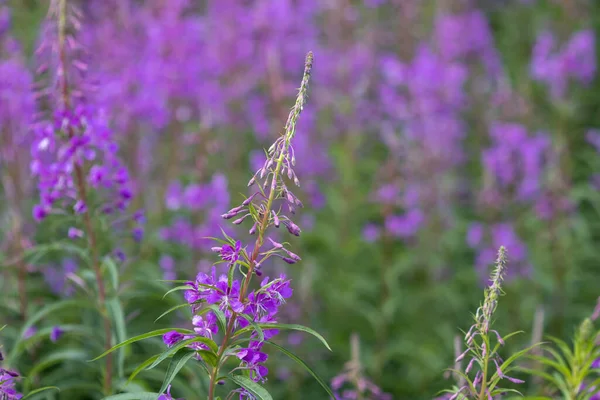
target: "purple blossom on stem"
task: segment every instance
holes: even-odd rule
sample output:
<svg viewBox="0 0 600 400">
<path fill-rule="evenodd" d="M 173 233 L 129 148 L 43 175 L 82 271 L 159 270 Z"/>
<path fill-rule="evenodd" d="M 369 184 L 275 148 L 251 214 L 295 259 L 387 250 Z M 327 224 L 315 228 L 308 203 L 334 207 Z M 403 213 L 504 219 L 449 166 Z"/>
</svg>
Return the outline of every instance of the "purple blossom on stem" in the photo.
<svg viewBox="0 0 600 400">
<path fill-rule="evenodd" d="M 50 339 L 53 343 L 54 342 L 58 341 L 60 337 L 64 334 L 64 330 L 59 327 L 61 326 L 54 326 L 50 334 Z"/>
<path fill-rule="evenodd" d="M 81 181 L 78 171 L 86 164 L 91 164 L 88 179 L 90 186 L 98 189 L 104 200 L 106 209 L 124 210 L 131 199 L 130 183 L 127 171 L 117 156 L 118 147 L 114 142 L 104 116 L 88 107 L 78 106 L 72 111 L 66 110 L 56 113 L 53 124 L 41 124 L 36 128 L 32 151 L 31 174 L 37 178 L 40 195 L 40 203 L 33 209 L 34 217 L 39 220 L 44 218 L 54 209 L 67 209 L 71 204 L 75 213 L 81 214 L 87 212 L 88 206 L 76 187 L 86 184 Z M 62 142 L 59 138 L 66 138 Z"/>
<path fill-rule="evenodd" d="M 284 180 L 285 176 L 299 186 L 299 181 L 294 170 L 295 159 L 292 141 L 296 132 L 296 124 L 305 102 L 308 84 L 312 68 L 312 53 L 308 53 L 306 60 L 304 74 L 295 105 L 289 115 L 284 132 L 267 151 L 268 158 L 253 176 L 249 185 L 258 185 L 258 191 L 220 217 L 230 219 L 240 214 L 245 215 L 232 223 L 240 224 L 250 215 L 257 238 L 253 250 L 246 252 L 240 241 L 225 235 L 227 243 L 211 249 L 219 254 L 222 260 L 228 262 L 229 273 L 216 277 L 216 267 L 212 268 L 211 274 L 199 273 L 194 281 L 188 282 L 189 289 L 183 294 L 195 314 L 192 321 L 195 334 L 201 337 L 212 339 L 219 329 L 217 323 L 220 318 L 225 318 L 223 337 L 216 355 L 218 359 L 234 356 L 240 361 L 238 369 L 248 371 L 250 378 L 256 382 L 265 382 L 268 370 L 264 363 L 268 357 L 262 350 L 263 343 L 278 333 L 279 329 L 268 329 L 267 324 L 276 323 L 278 310 L 293 293 L 289 280 L 283 274 L 275 279 L 264 278 L 257 290 L 250 290 L 251 277 L 259 274 L 260 263 L 274 254 L 289 263 L 299 261 L 300 257 L 286 248 L 283 244 L 269 238 L 272 248 L 267 251 L 262 250 L 268 228 L 283 223 L 291 234 L 298 236 L 301 230 L 288 215 L 283 215 L 282 206 L 286 205 L 292 215 L 298 207 L 302 207 L 302 202 L 293 194 Z M 251 327 L 248 347 L 238 348 L 233 352 L 226 352 L 232 338 L 241 333 L 247 332 Z M 208 400 L 213 400 L 220 366 L 224 364 L 220 361 L 210 374 Z M 171 346 L 188 336 L 172 331 L 163 336 L 163 340 L 167 346 Z M 243 280 L 235 279 L 236 266 L 245 270 Z M 252 397 L 243 389 L 237 389 L 240 397 Z M 209 348 L 203 343 L 190 345 L 194 349 Z M 263 324 L 263 329 L 255 331 L 254 324 Z M 218 311 L 213 308 L 207 311 L 206 305 L 218 306 Z M 252 206 L 253 212 L 248 212 Z"/>
<path fill-rule="evenodd" d="M 240 241 L 236 241 L 234 246 L 227 244 L 220 247 L 214 247 L 212 250 L 218 252 L 223 261 L 228 261 L 230 265 L 235 264 L 240 258 L 242 251 L 242 246 Z"/>
<path fill-rule="evenodd" d="M 171 347 L 175 344 L 184 339 L 184 335 L 176 331 L 172 331 L 163 335 L 163 342 L 169 347 Z"/>
<path fill-rule="evenodd" d="M 574 33 L 568 42 L 563 45 L 560 49 L 556 49 L 556 40 L 553 34 L 547 31 L 541 33 L 534 47 L 530 70 L 533 78 L 548 85 L 552 96 L 557 99 L 562 99 L 566 94 L 570 80 L 574 80 L 586 86 L 590 84 L 596 72 L 595 35 L 593 31 L 588 29 Z"/>
<path fill-rule="evenodd" d="M 0 398 L 8 400 L 18 400 L 23 397 L 15 388 L 15 384 L 14 380 L 20 375 L 12 371 L 7 370 L 3 368 L 0 368 Z"/>
</svg>

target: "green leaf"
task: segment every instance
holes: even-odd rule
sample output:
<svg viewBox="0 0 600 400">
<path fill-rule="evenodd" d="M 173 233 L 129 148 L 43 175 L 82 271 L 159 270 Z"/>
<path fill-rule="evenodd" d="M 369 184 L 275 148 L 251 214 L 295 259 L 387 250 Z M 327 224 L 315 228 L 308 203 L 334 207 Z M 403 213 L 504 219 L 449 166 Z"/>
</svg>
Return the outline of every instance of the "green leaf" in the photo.
<svg viewBox="0 0 600 400">
<path fill-rule="evenodd" d="M 202 358 L 205 363 L 213 367 L 216 367 L 218 360 L 216 354 L 212 352 L 205 350 L 198 350 L 197 352 Z"/>
<path fill-rule="evenodd" d="M 142 371 L 144 370 L 156 360 L 159 356 L 159 354 L 158 354 L 149 358 L 138 366 L 131 374 L 127 381 L 127 384 L 131 383 L 136 376 Z"/>
<path fill-rule="evenodd" d="M 206 305 L 203 310 L 200 311 L 199 315 L 203 314 L 209 310 L 213 311 L 213 312 L 217 318 L 218 325 L 222 332 L 226 332 L 227 330 L 226 322 L 226 318 L 223 312 L 214 304 L 210 305 Z"/>
<path fill-rule="evenodd" d="M 202 237 L 202 239 L 208 239 L 216 241 L 219 243 L 224 244 L 229 244 L 229 242 L 225 241 L 225 240 L 214 237 L 206 236 L 208 237 Z"/>
<path fill-rule="evenodd" d="M 329 345 L 325 339 L 318 333 L 310 328 L 306 327 L 302 325 L 293 324 L 271 323 L 260 323 L 257 325 L 263 329 L 272 329 L 295 330 L 302 331 L 310 334 L 314 336 L 321 341 L 328 350 L 332 351 Z M 249 332 L 255 329 L 251 326 L 245 328 L 240 330 L 236 335 L 237 336 L 241 334 Z"/>
<path fill-rule="evenodd" d="M 127 334 L 126 335 L 125 319 L 121 304 L 118 298 L 114 297 L 107 300 L 106 305 L 108 311 L 112 318 L 116 339 L 118 342 L 122 342 L 126 340 Z M 118 376 L 122 378 L 124 374 L 125 352 L 122 350 L 118 353 L 117 360 L 117 366 Z"/>
<path fill-rule="evenodd" d="M 174 355 L 165 374 L 165 377 L 161 388 L 160 393 L 164 392 L 175 377 L 190 359 L 194 356 L 195 352 L 192 350 L 186 348 L 179 351 Z"/>
<path fill-rule="evenodd" d="M 548 336 L 548 338 L 554 342 L 561 350 L 562 352 L 569 361 L 574 359 L 574 355 L 568 345 L 562 340 L 553 336 Z"/>
<path fill-rule="evenodd" d="M 157 318 L 156 318 L 154 322 L 156 323 L 159 320 L 170 313 L 174 311 L 184 307 L 189 306 L 189 304 L 185 303 L 184 304 L 180 304 L 173 307 L 172 307 L 163 313 Z"/>
<path fill-rule="evenodd" d="M 571 367 L 570 365 L 557 351 L 550 347 L 548 347 L 544 349 L 552 355 L 555 359 L 558 365 L 557 370 L 566 377 L 564 378 L 570 379 L 571 377 Z"/>
<path fill-rule="evenodd" d="M 517 370 L 532 375 L 540 377 L 555 385 L 556 386 L 560 385 L 559 384 L 555 378 L 551 375 L 543 371 L 521 367 L 517 367 Z"/>
<path fill-rule="evenodd" d="M 509 393 L 515 393 L 521 396 L 522 397 L 523 396 L 522 393 L 517 390 L 513 389 L 502 388 L 498 388 L 493 391 L 492 390 L 491 396 L 502 395 L 500 394 Z"/>
<path fill-rule="evenodd" d="M 258 338 L 260 342 L 264 341 L 264 333 L 261 327 L 253 320 L 251 316 L 245 314 L 241 314 L 242 317 L 247 320 L 258 334 Z"/>
<path fill-rule="evenodd" d="M 159 355 L 158 358 L 146 369 L 152 369 L 167 358 L 171 356 L 181 349 L 185 347 L 190 344 L 200 342 L 205 344 L 211 348 L 215 353 L 218 349 L 216 343 L 209 339 L 204 337 L 195 337 L 190 339 L 184 340 L 179 342 L 175 345 Z"/>
<path fill-rule="evenodd" d="M 228 287 L 232 287 L 233 277 L 234 279 L 234 274 L 236 266 L 236 263 L 234 263 L 229 266 L 228 275 Z"/>
<path fill-rule="evenodd" d="M 541 345 L 541 343 L 537 343 L 513 354 L 508 358 L 500 365 L 500 369 L 507 372 L 511 364 L 537 346 Z M 495 387 L 499 382 L 501 378 L 496 371 L 490 380 L 489 391 L 493 391 Z"/>
<path fill-rule="evenodd" d="M 318 376 L 316 372 L 309 367 L 305 362 L 293 353 L 281 346 L 277 344 L 270 341 L 265 342 L 274 347 L 303 367 L 306 371 L 310 373 L 313 377 L 325 390 L 331 397 L 331 398 L 335 398 L 334 394 L 324 380 Z"/>
<path fill-rule="evenodd" d="M 518 334 L 524 333 L 524 331 L 516 331 L 506 335 L 503 337 L 503 341 L 506 343 L 508 339 Z M 497 352 L 497 351 L 501 345 L 501 344 L 499 341 L 494 347 L 492 354 Z"/>
<path fill-rule="evenodd" d="M 195 332 L 186 329 L 176 328 L 167 328 L 165 329 L 161 329 L 145 333 L 141 335 L 136 336 L 114 346 L 100 355 L 89 361 L 95 361 L 120 348 L 138 341 L 157 336 L 163 335 L 171 331 L 176 331 L 181 333 L 190 334 L 195 334 Z"/>
<path fill-rule="evenodd" d="M 115 292 L 118 291 L 119 285 L 119 274 L 118 267 L 110 256 L 106 256 L 103 261 L 103 268 L 104 268 L 108 271 L 111 283 L 112 283 L 112 287 Z"/>
<path fill-rule="evenodd" d="M 51 390 L 55 390 L 60 392 L 60 389 L 57 387 L 53 386 L 49 386 L 47 387 L 39 388 L 34 390 L 30 392 L 21 399 L 25 400 L 36 394 L 46 391 Z"/>
<path fill-rule="evenodd" d="M 168 295 L 176 291 L 189 290 L 193 288 L 189 285 L 182 285 L 171 289 L 168 291 L 163 295 L 163 299 Z"/>
<path fill-rule="evenodd" d="M 241 375 L 227 375 L 231 380 L 238 385 L 244 388 L 253 395 L 259 400 L 273 400 L 272 396 L 269 393 L 266 389 L 250 379 L 251 378 Z"/>
<path fill-rule="evenodd" d="M 109 396 L 104 398 L 103 400 L 157 400 L 159 393 L 145 392 L 138 393 L 126 393 Z"/>
</svg>

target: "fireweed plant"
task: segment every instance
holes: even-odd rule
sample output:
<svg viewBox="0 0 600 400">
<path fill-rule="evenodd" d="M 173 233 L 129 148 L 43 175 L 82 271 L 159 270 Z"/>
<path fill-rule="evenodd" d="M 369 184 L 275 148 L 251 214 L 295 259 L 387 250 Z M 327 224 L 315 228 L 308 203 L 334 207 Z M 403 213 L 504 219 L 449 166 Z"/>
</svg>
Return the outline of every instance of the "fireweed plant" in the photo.
<svg viewBox="0 0 600 400">
<path fill-rule="evenodd" d="M 497 307 L 499 298 L 503 293 L 502 288 L 502 282 L 506 273 L 507 265 L 507 253 L 504 247 L 499 248 L 495 268 L 490 277 L 490 285 L 484 289 L 484 304 L 478 308 L 474 316 L 475 322 L 466 333 L 464 339 L 466 350 L 456 358 L 456 363 L 466 359 L 470 361 L 464 371 L 453 369 L 451 371 L 461 377 L 462 386 L 443 391 L 450 394 L 444 397 L 450 400 L 465 400 L 469 399 L 486 400 L 511 392 L 520 393 L 514 389 L 504 388 L 499 386 L 501 380 L 505 379 L 518 385 L 525 381 L 506 375 L 510 372 L 515 370 L 514 362 L 520 358 L 538 344 L 516 352 L 505 360 L 500 357 L 498 350 L 505 344 L 505 340 L 521 332 L 513 332 L 502 337 L 496 330 L 492 329 L 494 313 Z M 476 372 L 473 378 L 470 377 Z"/>
<path fill-rule="evenodd" d="M 208 400 L 217 399 L 217 386 L 229 379 L 239 386 L 225 398 L 272 399 L 271 395 L 259 384 L 267 380 L 268 369 L 264 364 L 268 358 L 263 345 L 268 344 L 292 358 L 308 370 L 333 398 L 333 391 L 298 357 L 270 340 L 282 329 L 300 330 L 315 335 L 328 349 L 329 346 L 323 337 L 309 328 L 299 325 L 277 323 L 277 314 L 280 308 L 292 294 L 290 280 L 283 274 L 276 278 L 262 277 L 261 267 L 267 259 L 278 257 L 288 264 L 296 264 L 301 258 L 287 248 L 288 242 L 280 243 L 267 236 L 268 229 L 283 227 L 293 236 L 300 236 L 301 230 L 291 218 L 302 203 L 292 192 L 285 181 L 284 176 L 299 186 L 299 181 L 294 171 L 295 157 L 292 144 L 298 119 L 305 104 L 314 55 L 310 51 L 306 57 L 304 73 L 296 101 L 289 115 L 283 133 L 267 151 L 267 159 L 249 181 L 248 186 L 255 188 L 253 193 L 240 204 L 222 215 L 224 220 L 233 220 L 233 224 L 239 225 L 248 219 L 251 223 L 250 234 L 257 237 L 251 249 L 223 232 L 224 239 L 213 238 L 221 245 L 211 248 L 228 267 L 228 273 L 217 277 L 215 265 L 209 275 L 200 271 L 195 280 L 169 291 L 184 290 L 185 298 L 193 313 L 192 324 L 195 329 L 162 329 L 137 336 L 115 346 L 97 358 L 104 357 L 120 347 L 149 337 L 161 335 L 168 349 L 144 362 L 137 370 L 150 369 L 170 357 L 171 362 L 160 391 L 162 398 L 170 398 L 170 384 L 177 374 L 191 358 L 195 359 L 208 376 Z M 252 290 L 250 284 L 254 275 L 262 278 L 259 289 Z M 227 372 L 223 371 L 230 360 L 238 364 Z"/>
<path fill-rule="evenodd" d="M 600 400 L 600 330 L 595 330 L 593 321 L 597 319 L 600 313 L 600 302 L 591 318 L 586 318 L 580 325 L 576 331 L 573 340 L 572 348 L 564 341 L 558 338 L 549 337 L 553 345 L 544 346 L 545 355 L 528 355 L 536 364 L 547 368 L 551 371 L 546 371 L 542 368 L 518 368 L 532 375 L 542 378 L 549 386 L 547 393 L 550 397 L 535 397 L 539 399 L 550 399 L 560 397 L 569 400 Z"/>
<path fill-rule="evenodd" d="M 57 253 L 71 253 L 82 267 L 79 274 L 71 273 L 70 277 L 78 291 L 74 298 L 55 301 L 38 310 L 24 322 L 20 337 L 22 341 L 8 353 L 7 362 L 13 365 L 29 349 L 49 338 L 54 343 L 65 333 L 85 336 L 86 349 L 91 350 L 101 342 L 106 350 L 112 346 L 113 336 L 118 340 L 125 340 L 125 318 L 118 295 L 119 281 L 119 265 L 125 254 L 114 244 L 126 235 L 140 241 L 143 233 L 144 216 L 142 211 L 127 216 L 126 211 L 133 194 L 128 171 L 121 162 L 118 155 L 119 148 L 108 125 L 108 119 L 104 112 L 86 99 L 92 88 L 85 76 L 88 66 L 85 61 L 85 50 L 77 38 L 83 16 L 79 9 L 65 0 L 53 0 L 50 6 L 44 29 L 44 37 L 36 52 L 38 83 L 38 109 L 42 112 L 32 127 L 32 134 L 30 171 L 37 184 L 39 199 L 32 211 L 33 219 L 40 224 L 40 231 L 52 232 L 52 237 L 63 238 L 51 244 L 40 243 L 25 251 L 26 262 L 33 265 L 52 260 Z M 86 393 L 97 392 L 109 395 L 114 391 L 113 377 L 122 375 L 124 359 L 121 354 L 115 366 L 112 355 L 105 359 L 104 368 L 93 371 L 90 380 L 95 381 L 102 376 L 103 386 L 83 389 Z M 39 373 L 46 367 L 64 362 L 65 368 L 74 363 L 75 351 L 54 355 L 52 364 L 33 359 L 34 372 Z M 35 330 L 36 324 L 56 317 L 59 311 L 67 311 L 61 323 Z M 89 321 L 101 321 L 102 329 L 92 329 Z M 93 315 L 80 313 L 82 309 L 95 310 Z M 86 358 L 77 354 L 78 363 Z M 133 232 L 128 231 L 133 223 Z"/>
</svg>

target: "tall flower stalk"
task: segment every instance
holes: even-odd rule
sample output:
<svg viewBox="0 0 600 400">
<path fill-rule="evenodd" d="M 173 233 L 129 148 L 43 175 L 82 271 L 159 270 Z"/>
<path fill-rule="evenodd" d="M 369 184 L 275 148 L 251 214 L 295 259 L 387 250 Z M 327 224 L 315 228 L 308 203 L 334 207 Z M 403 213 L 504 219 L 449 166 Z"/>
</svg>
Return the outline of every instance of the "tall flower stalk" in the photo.
<svg viewBox="0 0 600 400">
<path fill-rule="evenodd" d="M 36 124 L 32 149 L 31 173 L 37 178 L 41 201 L 33 208 L 33 216 L 38 222 L 53 214 L 61 215 L 74 213 L 76 223 L 81 217 L 82 229 L 72 226 L 68 228 L 68 238 L 74 241 L 85 240 L 91 256 L 90 261 L 97 287 L 97 306 L 103 321 L 105 348 L 111 349 L 112 325 L 107 306 L 107 294 L 102 271 L 100 245 L 92 214 L 106 215 L 125 210 L 132 196 L 128 172 L 117 156 L 118 146 L 114 141 L 106 119 L 100 110 L 96 110 L 85 101 L 84 94 L 89 87 L 84 75 L 89 66 L 79 58 L 82 48 L 76 37 L 80 27 L 82 16 L 79 10 L 65 0 L 54 0 L 50 6 L 48 25 L 45 37 L 37 52 L 42 60 L 37 72 L 42 75 L 49 71 L 50 82 L 37 95 L 42 100 L 47 98 L 48 104 L 44 107 L 54 112 L 50 119 Z M 106 394 L 110 394 L 112 389 L 113 359 L 110 355 L 106 360 L 103 389 Z M 97 210 L 97 200 L 104 201 Z"/>
<path fill-rule="evenodd" d="M 281 257 L 288 263 L 295 263 L 300 257 L 284 249 L 283 245 L 272 241 L 274 248 L 265 254 L 260 252 L 264 244 L 265 234 L 269 226 L 279 227 L 282 222 L 291 234 L 299 237 L 300 229 L 289 217 L 279 215 L 281 210 L 274 211 L 273 207 L 275 198 L 285 198 L 288 203 L 288 208 L 292 213 L 301 203 L 287 187 L 280 174 L 287 172 L 287 176 L 299 186 L 299 182 L 293 170 L 295 159 L 291 142 L 294 136 L 298 119 L 305 103 L 313 61 L 313 53 L 309 52 L 306 58 L 303 77 L 295 104 L 290 113 L 283 133 L 268 150 L 268 157 L 262 168 L 257 171 L 249 182 L 249 186 L 256 185 L 259 190 L 240 205 L 222 216 L 226 219 L 230 219 L 242 213 L 247 212 L 243 218 L 250 214 L 255 222 L 250 231 L 257 231 L 257 237 L 251 255 L 243 254 L 248 261 L 248 270 L 242 282 L 242 287 L 239 293 L 239 302 L 243 303 L 247 300 L 246 296 L 253 274 L 257 273 L 256 269 L 260 267 L 259 257 L 263 256 L 261 261 L 283 250 L 286 255 Z M 234 330 L 238 314 L 234 311 L 216 356 L 220 359 L 228 345 Z M 210 379 L 208 399 L 213 399 L 219 371 L 219 365 L 213 369 Z M 258 204 L 253 203 L 255 198 L 263 198 Z M 223 255 L 223 247 L 219 250 Z"/>
<path fill-rule="evenodd" d="M 222 258 L 219 262 L 227 265 L 228 273 L 217 277 L 215 265 L 210 274 L 200 272 L 195 280 L 172 290 L 185 290 L 184 296 L 194 315 L 192 319 L 193 330 L 182 329 L 158 330 L 138 336 L 116 346 L 103 354 L 99 358 L 127 344 L 161 334 L 168 350 L 144 363 L 149 370 L 171 355 L 177 363 L 194 358 L 203 366 L 209 377 L 208 400 L 215 400 L 217 385 L 226 379 L 232 380 L 240 388 L 229 393 L 227 400 L 239 393 L 240 399 L 271 399 L 270 394 L 257 382 L 264 382 L 269 371 L 264 364 L 269 356 L 263 350 L 263 345 L 269 344 L 298 362 L 311 373 L 333 398 L 333 392 L 307 365 L 289 351 L 270 341 L 282 329 L 300 330 L 311 334 L 317 338 L 329 349 L 329 346 L 323 337 L 309 328 L 298 325 L 277 323 L 278 310 L 293 293 L 289 279 L 283 274 L 274 279 L 263 277 L 258 289 L 250 290 L 253 275 L 263 276 L 261 268 L 267 260 L 277 256 L 288 264 L 294 264 L 302 259 L 287 248 L 287 242 L 281 243 L 266 235 L 270 227 L 278 228 L 283 225 L 292 236 L 300 236 L 301 230 L 290 218 L 303 203 L 291 192 L 283 176 L 299 185 L 299 181 L 294 170 L 296 160 L 292 143 L 296 130 L 297 121 L 305 103 L 314 55 L 310 51 L 306 58 L 303 77 L 295 104 L 290 113 L 282 134 L 267 151 L 267 159 L 250 180 L 248 186 L 254 188 L 253 193 L 240 204 L 221 216 L 226 220 L 233 220 L 233 224 L 240 225 L 247 219 L 252 223 L 249 233 L 257 236 L 254 245 L 250 250 L 239 241 L 223 233 L 224 239 L 214 239 L 222 245 L 211 248 Z M 236 359 L 240 364 L 224 375 L 222 371 L 227 360 Z M 175 376 L 169 373 L 165 378 L 160 394 L 164 394 Z M 235 279 L 236 271 L 242 275 L 241 279 Z"/>
<path fill-rule="evenodd" d="M 102 315 L 104 328 L 105 342 L 106 349 L 111 348 L 111 322 L 109 317 L 105 308 L 106 294 L 103 278 L 100 266 L 96 234 L 93 227 L 89 210 L 86 205 L 88 204 L 88 197 L 84 173 L 82 165 L 78 163 L 74 163 L 74 171 L 77 191 L 79 200 L 83 202 L 85 209 L 82 213 L 84 223 L 85 231 L 92 257 L 92 265 L 96 278 L 96 282 L 98 286 L 98 299 L 99 311 Z M 69 86 L 68 76 L 67 72 L 70 68 L 70 63 L 66 46 L 67 36 L 68 17 L 67 12 L 67 0 L 59 0 L 58 5 L 58 40 L 59 70 L 62 74 L 59 73 L 60 85 L 64 110 L 67 113 L 72 111 L 71 90 Z M 112 356 L 106 357 L 106 369 L 104 379 L 104 390 L 107 395 L 111 392 L 112 368 Z M 69 140 L 72 140 L 75 135 L 73 127 L 69 125 L 67 131 Z"/>
<path fill-rule="evenodd" d="M 489 400 L 501 394 L 509 392 L 519 392 L 515 390 L 499 387 L 500 381 L 504 379 L 517 384 L 523 383 L 525 381 L 505 375 L 516 368 L 513 363 L 538 344 L 512 354 L 505 360 L 499 355 L 498 350 L 505 344 L 505 340 L 519 333 L 515 332 L 502 337 L 497 330 L 492 329 L 492 319 L 497 307 L 499 298 L 503 295 L 502 284 L 507 268 L 507 255 L 506 250 L 502 245 L 498 251 L 495 268 L 490 277 L 490 284 L 484 291 L 484 304 L 478 308 L 474 317 L 475 322 L 464 336 L 466 350 L 454 361 L 459 362 L 466 358 L 471 358 L 464 372 L 453 369 L 452 371 L 464 379 L 464 383 L 461 387 L 446 391 L 448 400 L 465 400 L 469 399 L 484 400 Z M 473 379 L 469 375 L 472 370 L 477 370 Z"/>
</svg>

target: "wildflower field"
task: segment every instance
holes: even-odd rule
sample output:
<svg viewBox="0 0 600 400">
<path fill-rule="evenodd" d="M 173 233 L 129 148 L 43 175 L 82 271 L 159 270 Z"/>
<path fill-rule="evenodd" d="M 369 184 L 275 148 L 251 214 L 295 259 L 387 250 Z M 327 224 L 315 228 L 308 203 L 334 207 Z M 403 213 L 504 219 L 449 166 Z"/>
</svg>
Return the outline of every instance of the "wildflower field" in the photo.
<svg viewBox="0 0 600 400">
<path fill-rule="evenodd" d="M 227 400 L 231 399 L 440 400 L 600 400 L 600 81 L 597 69 L 600 0 L 0 0 L 0 400 Z"/>
</svg>

